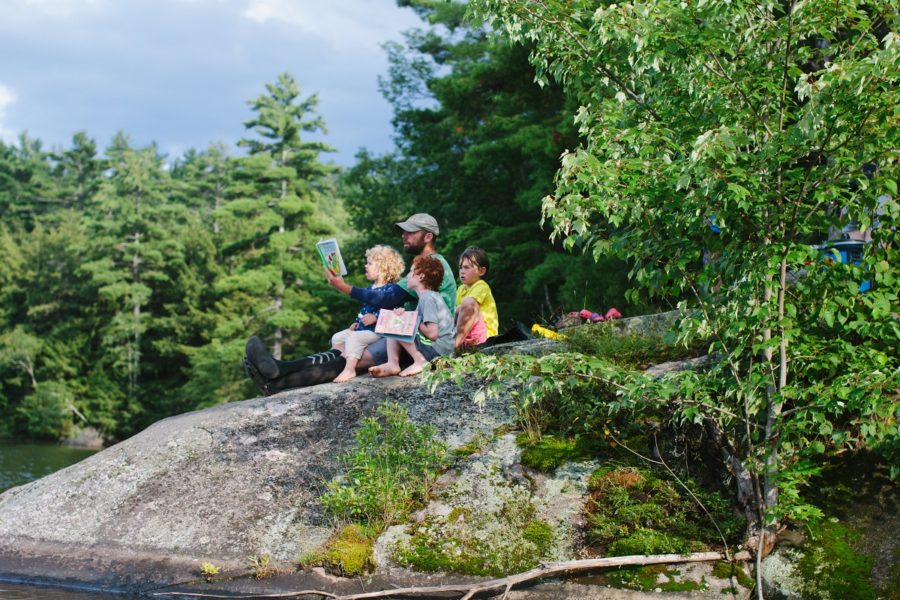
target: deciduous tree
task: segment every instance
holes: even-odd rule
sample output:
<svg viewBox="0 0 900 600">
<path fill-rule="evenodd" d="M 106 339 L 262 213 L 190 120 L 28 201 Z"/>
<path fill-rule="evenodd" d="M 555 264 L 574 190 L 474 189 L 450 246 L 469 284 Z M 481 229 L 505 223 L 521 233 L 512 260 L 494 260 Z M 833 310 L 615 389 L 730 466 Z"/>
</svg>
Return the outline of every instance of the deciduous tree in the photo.
<svg viewBox="0 0 900 600">
<path fill-rule="evenodd" d="M 665 0 L 616 4 L 593 0 L 472 0 L 471 9 L 515 41 L 534 46 L 531 56 L 540 82 L 559 81 L 580 103 L 574 116 L 584 143 L 563 155 L 554 193 L 544 200 L 543 212 L 558 239 L 590 245 L 598 256 L 616 254 L 633 261 L 632 278 L 652 297 L 687 298 L 683 338 L 705 338 L 716 361 L 709 372 L 672 375 L 632 396 L 635 404 L 659 396 L 660 384 L 678 390 L 677 418 L 703 424 L 731 467 L 755 530 L 771 532 L 783 518 L 810 516 L 799 493 L 826 456 L 861 447 L 874 447 L 898 440 L 898 317 L 897 241 L 898 56 L 897 1 L 682 2 Z M 873 236 L 858 265 L 834 263 L 809 244 L 823 239 L 840 214 L 848 214 Z M 873 282 L 871 291 L 860 292 L 862 281 Z"/>
</svg>

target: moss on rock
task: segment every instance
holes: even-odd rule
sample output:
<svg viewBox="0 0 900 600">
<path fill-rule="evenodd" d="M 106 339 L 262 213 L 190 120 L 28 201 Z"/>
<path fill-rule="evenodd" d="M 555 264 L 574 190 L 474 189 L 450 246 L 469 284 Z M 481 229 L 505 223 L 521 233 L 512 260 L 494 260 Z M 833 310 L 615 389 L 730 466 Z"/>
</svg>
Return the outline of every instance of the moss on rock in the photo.
<svg viewBox="0 0 900 600">
<path fill-rule="evenodd" d="M 517 445 L 522 448 L 521 465 L 542 472 L 549 472 L 568 462 L 576 462 L 589 460 L 598 454 L 599 448 L 597 441 L 584 436 L 567 437 L 550 435 L 544 435 L 535 440 L 526 433 L 520 433 L 516 439 Z"/>
<path fill-rule="evenodd" d="M 809 540 L 802 550 L 797 566 L 797 574 L 801 580 L 800 587 L 805 598 L 812 600 L 873 600 L 878 596 L 869 579 L 872 571 L 872 557 L 858 552 L 854 546 L 860 538 L 859 534 L 835 519 L 826 519 L 809 526 Z"/>
<path fill-rule="evenodd" d="M 500 576 L 533 568 L 549 555 L 555 543 L 555 534 L 551 525 L 537 518 L 529 493 L 519 485 L 496 489 L 502 500 L 492 506 L 455 508 L 445 517 L 435 515 L 412 527 L 409 538 L 400 542 L 394 550 L 394 558 L 399 564 L 425 572 L 449 572 L 462 574 Z"/>
<path fill-rule="evenodd" d="M 586 508 L 589 539 L 608 555 L 679 553 L 707 550 L 711 545 L 721 545 L 721 539 L 706 513 L 683 488 L 661 478 L 650 470 L 631 467 L 604 467 L 594 472 L 589 483 L 590 496 Z M 688 482 L 693 494 L 697 496 L 715 520 L 729 543 L 738 542 L 744 527 L 744 520 L 733 513 L 729 502 L 718 494 L 700 489 Z"/>
<path fill-rule="evenodd" d="M 338 530 L 334 537 L 329 540 L 325 547 L 321 550 L 306 554 L 298 559 L 301 567 L 320 565 L 333 574 L 350 577 L 362 575 L 373 570 L 375 566 L 373 558 L 373 548 L 377 533 L 373 528 L 357 524 L 348 524 Z"/>
</svg>

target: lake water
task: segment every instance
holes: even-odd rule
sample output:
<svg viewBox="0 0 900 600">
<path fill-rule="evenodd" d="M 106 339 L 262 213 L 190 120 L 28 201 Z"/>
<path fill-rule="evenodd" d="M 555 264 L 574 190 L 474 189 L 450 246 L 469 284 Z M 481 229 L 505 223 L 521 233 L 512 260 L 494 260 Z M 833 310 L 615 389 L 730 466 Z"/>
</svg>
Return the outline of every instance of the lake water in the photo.
<svg viewBox="0 0 900 600">
<path fill-rule="evenodd" d="M 0 493 L 12 487 L 24 484 L 76 463 L 95 453 L 95 451 L 47 444 L 36 444 L 0 441 Z M 103 594 L 95 592 L 26 585 L 5 582 L 0 579 L 0 600 L 127 600 L 127 596 Z"/>
<path fill-rule="evenodd" d="M 76 463 L 95 453 L 96 451 L 55 445 L 11 442 L 0 441 L 0 493 L 5 490 L 34 480 Z"/>
</svg>

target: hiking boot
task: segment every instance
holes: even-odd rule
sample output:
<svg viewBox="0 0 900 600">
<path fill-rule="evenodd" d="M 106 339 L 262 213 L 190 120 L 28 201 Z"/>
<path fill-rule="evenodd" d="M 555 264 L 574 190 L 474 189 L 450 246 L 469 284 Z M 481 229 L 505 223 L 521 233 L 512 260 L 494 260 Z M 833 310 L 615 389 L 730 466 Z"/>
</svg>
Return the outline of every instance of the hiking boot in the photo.
<svg viewBox="0 0 900 600">
<path fill-rule="evenodd" d="M 269 352 L 261 339 L 254 335 L 249 338 L 246 344 L 246 358 L 266 380 L 277 379 L 280 374 L 278 365 L 274 358 Z"/>
<path fill-rule="evenodd" d="M 263 396 L 269 396 L 271 393 L 268 388 L 268 382 L 265 377 L 264 377 L 253 364 L 247 357 L 243 357 L 243 369 L 248 378 L 250 378 L 254 384 Z"/>
</svg>

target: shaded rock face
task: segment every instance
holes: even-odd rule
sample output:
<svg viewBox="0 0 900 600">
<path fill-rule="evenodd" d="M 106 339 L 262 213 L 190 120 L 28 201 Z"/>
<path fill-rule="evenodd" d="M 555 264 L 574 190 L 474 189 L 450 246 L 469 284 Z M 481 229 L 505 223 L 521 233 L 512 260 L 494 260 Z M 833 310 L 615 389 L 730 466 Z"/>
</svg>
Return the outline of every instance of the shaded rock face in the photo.
<svg viewBox="0 0 900 600">
<path fill-rule="evenodd" d="M 327 384 L 221 406 L 164 419 L 139 434 L 76 465 L 0 495 L 0 577 L 85 582 L 112 587 L 138 589 L 197 578 L 200 563 L 207 560 L 229 571 L 246 571 L 249 556 L 269 554 L 274 563 L 290 564 L 297 556 L 321 545 L 333 531 L 318 501 L 325 484 L 338 472 L 338 455 L 351 447 L 355 428 L 383 402 L 392 401 L 407 405 L 412 421 L 433 423 L 450 447 L 464 443 L 476 435 L 486 435 L 511 418 L 503 404 L 494 401 L 481 410 L 468 398 L 473 391 L 445 385 L 432 396 L 416 378 L 379 380 L 363 377 L 344 384 Z"/>
</svg>

